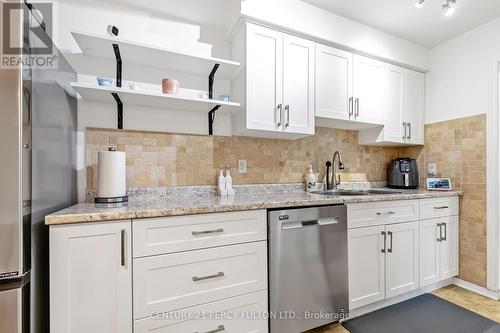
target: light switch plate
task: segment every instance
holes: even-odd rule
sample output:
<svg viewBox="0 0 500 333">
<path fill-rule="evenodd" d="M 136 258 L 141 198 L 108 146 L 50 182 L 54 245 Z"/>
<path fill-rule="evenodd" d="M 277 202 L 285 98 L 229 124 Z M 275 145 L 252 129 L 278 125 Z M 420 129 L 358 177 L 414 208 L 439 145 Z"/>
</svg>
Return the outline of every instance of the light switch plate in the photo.
<svg viewBox="0 0 500 333">
<path fill-rule="evenodd" d="M 435 176 L 437 173 L 437 167 L 436 163 L 429 163 L 427 166 L 427 172 L 429 176 Z"/>
<path fill-rule="evenodd" d="M 238 172 L 241 173 L 246 173 L 247 171 L 247 161 L 245 160 L 238 160 Z"/>
</svg>

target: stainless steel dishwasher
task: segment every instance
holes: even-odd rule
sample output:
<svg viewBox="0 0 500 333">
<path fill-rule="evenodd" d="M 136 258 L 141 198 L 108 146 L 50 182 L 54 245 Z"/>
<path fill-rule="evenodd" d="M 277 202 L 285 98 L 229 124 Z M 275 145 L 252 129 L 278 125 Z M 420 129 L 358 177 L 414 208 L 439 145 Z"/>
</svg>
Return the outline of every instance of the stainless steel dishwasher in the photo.
<svg viewBox="0 0 500 333">
<path fill-rule="evenodd" d="M 337 321 L 348 312 L 348 269 L 347 236 L 347 210 L 345 205 L 337 205 L 283 210 L 272 210 L 268 212 L 269 244 L 269 279 L 270 333 L 298 333 Z"/>
</svg>

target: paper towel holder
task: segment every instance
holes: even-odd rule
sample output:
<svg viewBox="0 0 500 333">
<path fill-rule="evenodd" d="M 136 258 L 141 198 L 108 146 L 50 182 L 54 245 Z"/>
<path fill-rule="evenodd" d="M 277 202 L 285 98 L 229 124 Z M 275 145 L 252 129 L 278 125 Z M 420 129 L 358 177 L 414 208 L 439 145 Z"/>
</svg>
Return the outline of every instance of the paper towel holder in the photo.
<svg viewBox="0 0 500 333">
<path fill-rule="evenodd" d="M 110 197 L 95 197 L 95 203 L 110 204 L 116 204 L 121 203 L 128 202 L 128 195 L 124 195 L 126 196 Z M 108 150 L 114 152 L 118 150 L 114 147 L 109 147 Z"/>
</svg>

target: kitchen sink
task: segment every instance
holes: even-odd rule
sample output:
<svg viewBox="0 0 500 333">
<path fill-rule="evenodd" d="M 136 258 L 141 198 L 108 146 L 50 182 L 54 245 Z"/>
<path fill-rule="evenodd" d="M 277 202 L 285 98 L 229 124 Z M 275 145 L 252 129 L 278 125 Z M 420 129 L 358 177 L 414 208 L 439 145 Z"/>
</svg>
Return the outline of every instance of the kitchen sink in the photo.
<svg viewBox="0 0 500 333">
<path fill-rule="evenodd" d="M 349 196 L 370 195 L 374 195 L 395 194 L 399 194 L 403 192 L 399 191 L 387 190 L 379 189 L 357 190 L 345 190 L 340 189 L 336 190 L 331 190 L 323 191 L 311 192 L 314 194 L 324 195 L 335 196 Z"/>
</svg>

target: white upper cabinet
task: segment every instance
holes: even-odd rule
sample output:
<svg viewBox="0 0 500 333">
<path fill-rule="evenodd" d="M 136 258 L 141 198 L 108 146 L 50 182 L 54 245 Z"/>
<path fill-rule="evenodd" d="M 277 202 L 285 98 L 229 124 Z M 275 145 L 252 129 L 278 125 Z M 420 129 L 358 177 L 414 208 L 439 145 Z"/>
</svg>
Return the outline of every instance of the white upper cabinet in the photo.
<svg viewBox="0 0 500 333">
<path fill-rule="evenodd" d="M 388 66 L 386 71 L 384 83 L 385 97 L 385 124 L 384 128 L 385 136 L 385 140 L 392 142 L 400 142 L 404 137 L 404 128 L 402 120 L 404 116 L 405 98 L 404 90 L 405 82 L 405 70 L 396 66 Z"/>
<path fill-rule="evenodd" d="M 315 43 L 301 38 L 290 36 L 281 32 L 249 23 L 245 23 L 235 39 L 233 46 L 233 55 L 247 67 L 233 79 L 233 92 L 237 98 L 245 101 L 244 106 L 245 110 L 234 117 L 234 133 L 253 136 L 285 138 L 297 138 L 314 134 L 314 106 L 315 84 L 314 80 L 315 58 Z"/>
<path fill-rule="evenodd" d="M 384 65 L 381 95 L 383 99 L 385 117 L 384 126 L 380 127 L 366 129 L 359 131 L 359 143 L 369 145 L 420 145 L 424 143 L 424 124 L 425 102 L 425 74 L 389 64 Z"/>
<path fill-rule="evenodd" d="M 283 34 L 277 31 L 253 25 L 248 25 L 247 32 L 247 81 L 246 98 L 247 102 L 246 107 L 246 120 L 248 129 L 272 131 L 281 131 L 282 127 L 280 122 L 282 105 L 283 93 L 282 81 L 283 71 L 282 61 L 283 55 Z"/>
<path fill-rule="evenodd" d="M 284 132 L 304 134 L 314 134 L 314 102 L 315 86 L 314 81 L 315 59 L 315 43 L 304 39 L 286 35 L 284 35 L 283 82 L 283 100 Z"/>
<path fill-rule="evenodd" d="M 384 124 L 383 93 L 384 67 L 384 63 L 379 61 L 358 55 L 354 55 L 353 66 L 354 80 L 353 78 L 354 110 L 354 119 L 360 122 L 380 125 Z"/>
<path fill-rule="evenodd" d="M 316 117 L 329 119 L 350 120 L 353 115 L 352 110 L 353 105 L 352 82 L 352 66 L 353 56 L 351 53 L 316 43 Z"/>
<path fill-rule="evenodd" d="M 416 71 L 406 70 L 405 107 L 404 118 L 407 126 L 406 139 L 407 143 L 420 145 L 424 144 L 424 124 L 425 102 L 425 74 Z"/>
</svg>

